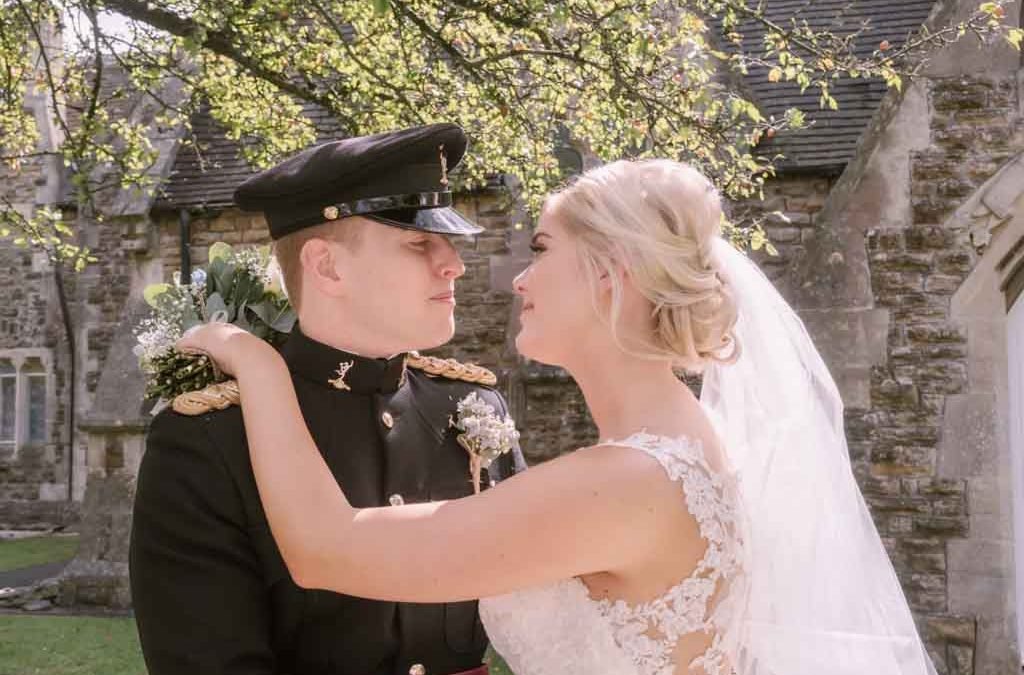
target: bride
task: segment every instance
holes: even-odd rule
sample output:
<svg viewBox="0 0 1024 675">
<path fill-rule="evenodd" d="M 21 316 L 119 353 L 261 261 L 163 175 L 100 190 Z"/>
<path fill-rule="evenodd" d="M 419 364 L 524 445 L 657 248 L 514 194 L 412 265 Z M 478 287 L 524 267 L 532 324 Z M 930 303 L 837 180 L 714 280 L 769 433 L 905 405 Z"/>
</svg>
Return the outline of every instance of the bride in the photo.
<svg viewBox="0 0 1024 675">
<path fill-rule="evenodd" d="M 480 613 L 492 643 L 518 675 L 733 675 L 922 675 L 935 673 L 850 468 L 838 390 L 797 317 L 753 264 L 720 237 L 720 199 L 706 178 L 687 165 L 667 160 L 618 161 L 591 171 L 547 200 L 533 238 L 534 261 L 514 282 L 523 305 L 517 348 L 531 359 L 561 366 L 576 378 L 603 439 L 502 482 L 481 494 L 452 501 L 366 509 L 352 508 L 330 473 L 302 420 L 288 370 L 271 346 L 231 325 L 209 324 L 186 334 L 177 347 L 207 353 L 239 382 L 252 465 L 273 534 L 294 580 L 300 585 L 381 600 L 436 603 L 480 598 Z M 678 368 L 704 374 L 700 401 L 676 375 Z"/>
</svg>

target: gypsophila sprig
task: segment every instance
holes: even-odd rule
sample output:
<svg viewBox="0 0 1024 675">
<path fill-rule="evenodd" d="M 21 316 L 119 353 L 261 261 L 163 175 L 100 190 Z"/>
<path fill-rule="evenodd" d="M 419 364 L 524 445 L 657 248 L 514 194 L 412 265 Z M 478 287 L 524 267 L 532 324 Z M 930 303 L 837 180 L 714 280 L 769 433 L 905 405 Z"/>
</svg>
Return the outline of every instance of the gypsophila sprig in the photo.
<svg viewBox="0 0 1024 675">
<path fill-rule="evenodd" d="M 209 321 L 221 321 L 234 324 L 274 345 L 279 344 L 294 326 L 296 316 L 271 268 L 269 247 L 234 249 L 220 241 L 210 247 L 208 270 L 194 269 L 187 283 L 182 284 L 179 273 L 173 274 L 173 283 L 150 284 L 144 291 L 144 298 L 152 308 L 152 314 L 141 321 L 136 331 L 137 342 L 134 351 L 147 378 L 146 397 L 169 400 L 182 393 L 198 390 L 224 378 L 206 356 L 177 353 L 173 345 L 189 328 Z"/>
<path fill-rule="evenodd" d="M 470 469 L 475 493 L 479 493 L 481 470 L 488 467 L 499 456 L 511 451 L 519 437 L 513 420 L 507 416 L 503 419 L 497 415 L 494 407 L 485 402 L 476 392 L 472 392 L 457 403 L 457 418 L 450 424 L 463 433 L 457 435 L 457 441 L 470 454 Z"/>
</svg>

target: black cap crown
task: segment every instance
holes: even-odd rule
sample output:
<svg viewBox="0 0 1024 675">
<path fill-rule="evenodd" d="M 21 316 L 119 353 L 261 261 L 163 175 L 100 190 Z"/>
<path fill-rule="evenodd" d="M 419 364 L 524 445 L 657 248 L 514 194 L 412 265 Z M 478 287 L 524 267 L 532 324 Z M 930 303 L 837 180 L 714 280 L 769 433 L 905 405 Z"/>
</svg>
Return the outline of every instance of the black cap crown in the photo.
<svg viewBox="0 0 1024 675">
<path fill-rule="evenodd" d="M 234 192 L 234 201 L 241 209 L 264 212 L 272 238 L 276 239 L 309 226 L 354 215 L 364 215 L 393 226 L 446 234 L 475 234 L 483 230 L 451 209 L 452 195 L 448 182 L 448 172 L 458 165 L 466 151 L 467 139 L 462 129 L 454 124 L 440 123 L 321 144 L 302 151 L 279 164 L 247 179 Z"/>
</svg>

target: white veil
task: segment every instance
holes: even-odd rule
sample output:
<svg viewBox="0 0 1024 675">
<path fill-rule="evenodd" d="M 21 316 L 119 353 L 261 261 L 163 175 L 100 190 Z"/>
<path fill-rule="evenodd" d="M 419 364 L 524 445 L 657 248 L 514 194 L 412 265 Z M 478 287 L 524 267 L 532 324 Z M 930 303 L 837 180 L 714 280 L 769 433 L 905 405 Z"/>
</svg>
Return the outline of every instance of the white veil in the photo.
<svg viewBox="0 0 1024 675">
<path fill-rule="evenodd" d="M 745 534 L 746 582 L 737 586 L 743 597 L 730 598 L 735 620 L 722 633 L 725 648 L 734 655 L 738 675 L 934 675 L 936 671 L 919 637 L 904 595 L 852 472 L 843 425 L 843 408 L 838 389 L 798 317 L 756 265 L 722 239 L 716 242 L 714 253 L 723 278 L 732 288 L 739 306 L 738 337 L 743 353 L 735 364 L 711 366 L 705 373 L 701 400 L 716 419 L 729 460 L 738 474 L 740 495 L 750 524 Z"/>
</svg>

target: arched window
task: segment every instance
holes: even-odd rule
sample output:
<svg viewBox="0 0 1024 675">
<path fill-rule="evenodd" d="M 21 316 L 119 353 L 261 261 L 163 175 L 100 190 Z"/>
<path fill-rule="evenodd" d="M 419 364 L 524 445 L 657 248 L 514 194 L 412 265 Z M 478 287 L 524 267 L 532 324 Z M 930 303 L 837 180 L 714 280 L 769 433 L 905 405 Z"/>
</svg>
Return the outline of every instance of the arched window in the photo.
<svg viewBox="0 0 1024 675">
<path fill-rule="evenodd" d="M 0 351 L 0 446 L 17 447 L 25 445 L 42 445 L 50 442 L 49 419 L 52 415 L 50 397 L 50 360 L 43 349 L 10 349 Z"/>
<path fill-rule="evenodd" d="M 0 360 L 0 443 L 8 443 L 13 444 L 16 440 L 16 428 L 17 370 L 10 361 Z"/>
</svg>

